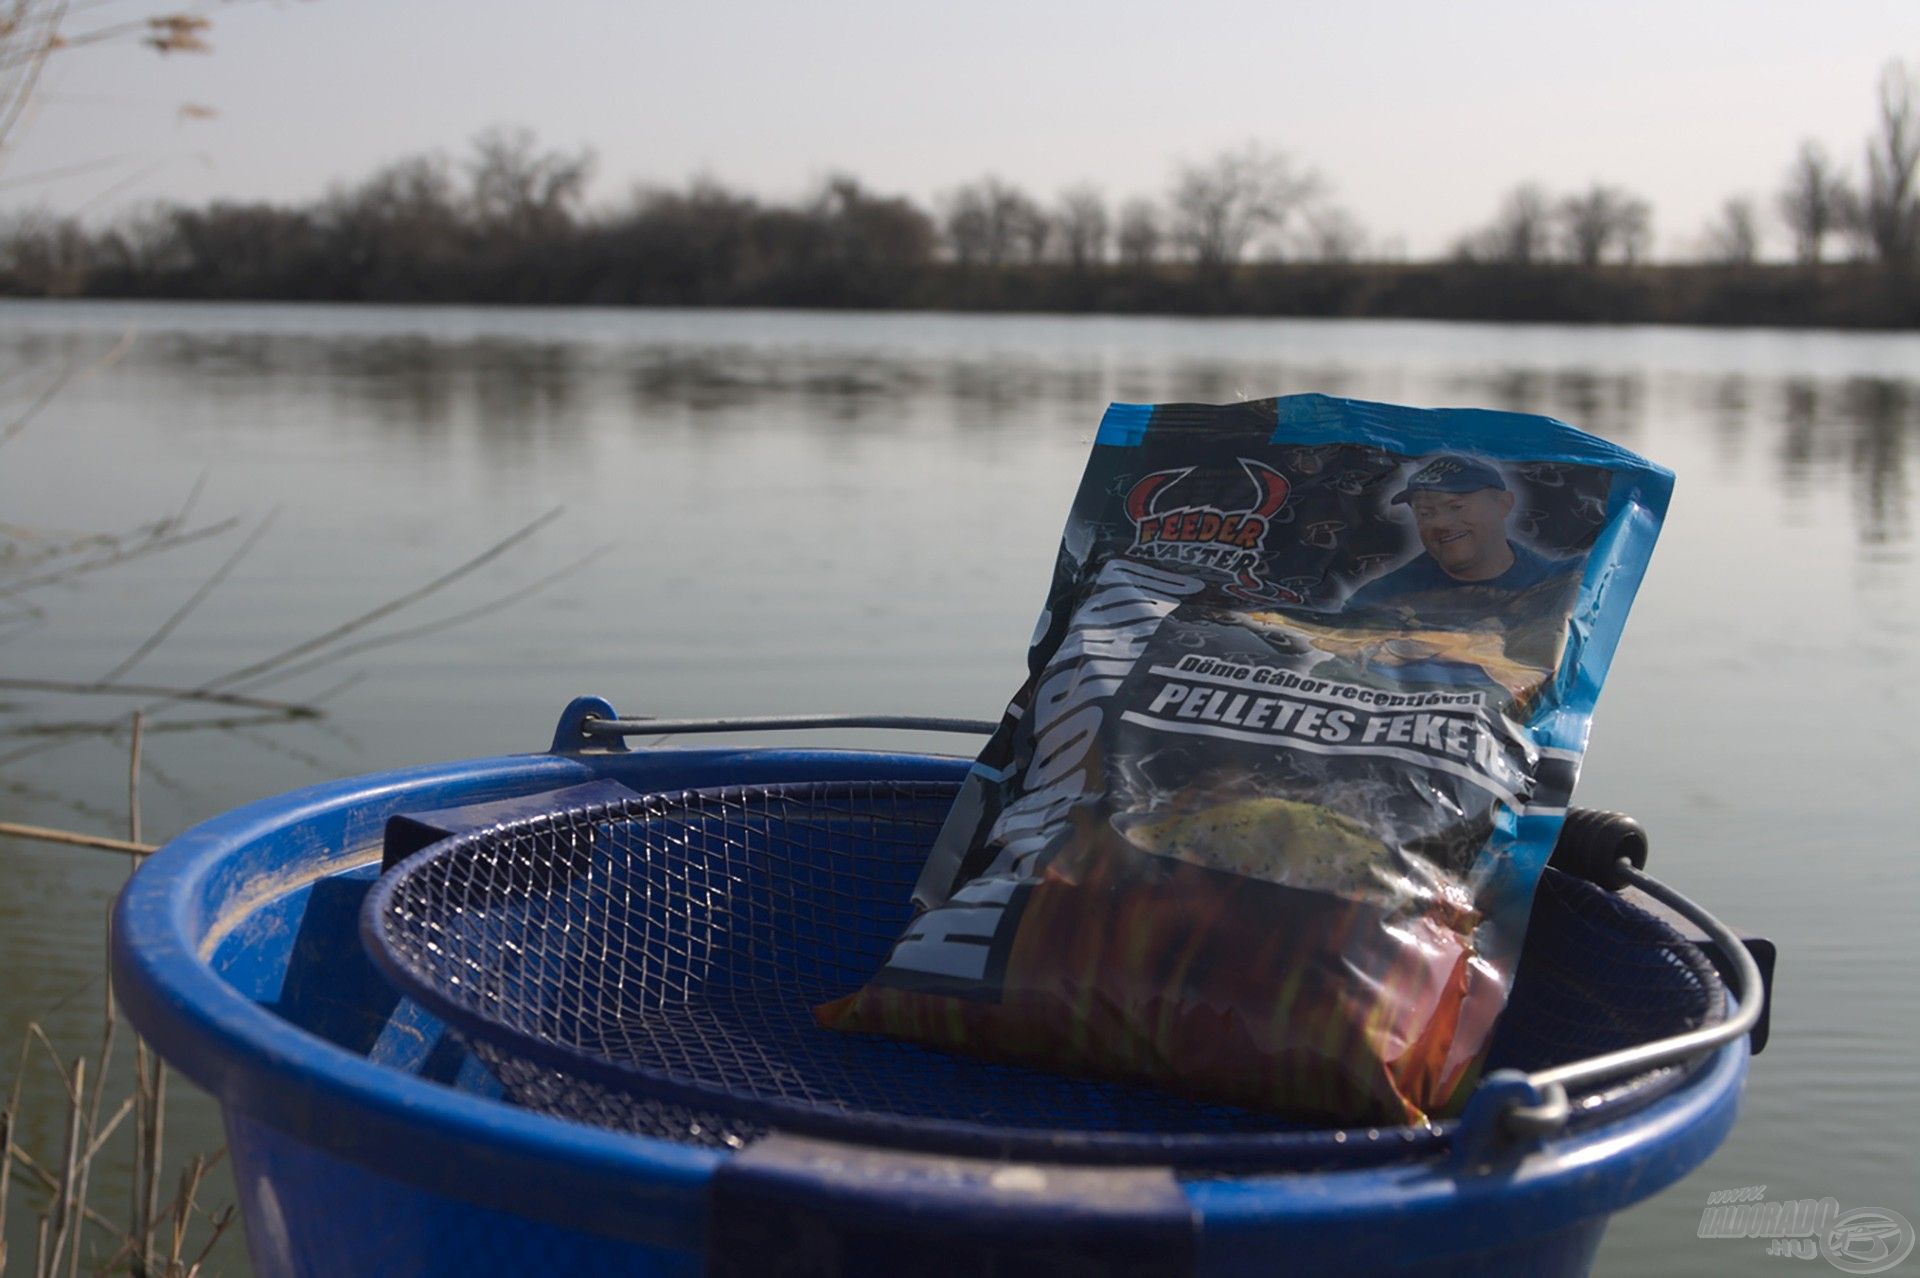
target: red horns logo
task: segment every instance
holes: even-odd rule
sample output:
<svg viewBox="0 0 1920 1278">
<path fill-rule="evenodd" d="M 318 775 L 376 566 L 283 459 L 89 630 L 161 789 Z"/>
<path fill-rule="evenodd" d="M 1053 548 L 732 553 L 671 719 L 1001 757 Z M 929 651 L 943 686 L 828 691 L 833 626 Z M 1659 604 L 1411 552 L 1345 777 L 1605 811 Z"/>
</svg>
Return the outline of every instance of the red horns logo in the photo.
<svg viewBox="0 0 1920 1278">
<path fill-rule="evenodd" d="M 1169 489 L 1194 471 L 1193 467 L 1150 473 L 1137 481 L 1125 497 L 1125 511 L 1137 531 L 1132 553 L 1146 557 L 1223 570 L 1236 576 L 1235 594 L 1263 600 L 1279 600 L 1292 593 L 1271 585 L 1258 578 L 1259 550 L 1269 530 L 1272 517 L 1285 505 L 1292 485 L 1286 477 L 1263 462 L 1244 458 L 1236 459 L 1253 484 L 1253 504 L 1232 510 L 1213 505 L 1183 505 L 1158 508 Z"/>
<path fill-rule="evenodd" d="M 1245 550 L 1256 549 L 1266 534 L 1269 519 L 1283 507 L 1291 488 L 1287 478 L 1269 466 L 1256 460 L 1241 458 L 1238 462 L 1256 486 L 1256 500 L 1252 506 L 1232 511 L 1213 506 L 1183 506 L 1159 512 L 1154 507 L 1165 489 L 1193 472 L 1194 467 L 1150 473 L 1137 481 L 1126 497 L 1125 510 L 1136 527 L 1138 547 L 1160 542 L 1225 545 Z"/>
</svg>

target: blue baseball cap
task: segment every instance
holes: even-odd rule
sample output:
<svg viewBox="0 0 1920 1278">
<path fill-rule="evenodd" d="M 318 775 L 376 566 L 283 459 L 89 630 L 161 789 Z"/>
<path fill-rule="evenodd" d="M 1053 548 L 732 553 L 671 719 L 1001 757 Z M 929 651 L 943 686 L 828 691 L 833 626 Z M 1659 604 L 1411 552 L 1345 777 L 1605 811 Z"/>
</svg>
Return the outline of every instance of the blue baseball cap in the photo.
<svg viewBox="0 0 1920 1278">
<path fill-rule="evenodd" d="M 1486 489 L 1507 490 L 1503 478 L 1492 466 L 1461 455 L 1439 455 L 1428 460 L 1408 478 L 1402 491 L 1392 499 L 1391 505 L 1408 503 L 1415 492 L 1467 493 Z"/>
</svg>

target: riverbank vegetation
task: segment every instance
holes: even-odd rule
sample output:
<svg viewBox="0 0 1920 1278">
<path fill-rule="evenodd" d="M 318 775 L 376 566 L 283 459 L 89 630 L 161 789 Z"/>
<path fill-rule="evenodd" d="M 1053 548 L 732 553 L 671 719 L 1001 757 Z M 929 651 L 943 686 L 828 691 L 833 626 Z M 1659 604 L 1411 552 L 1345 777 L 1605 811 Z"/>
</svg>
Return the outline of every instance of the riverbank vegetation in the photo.
<svg viewBox="0 0 1920 1278">
<path fill-rule="evenodd" d="M 100 225 L 41 212 L 0 224 L 0 292 L 23 296 L 427 303 L 725 306 L 1384 317 L 1534 321 L 1915 327 L 1920 318 L 1920 74 L 1897 63 L 1885 69 L 1857 170 L 1807 141 L 1790 157 L 1771 196 L 1733 195 L 1681 252 L 1653 261 L 1654 208 L 1647 198 L 1608 182 L 1566 193 L 1522 183 L 1437 261 L 1405 261 L 1336 201 L 1323 177 L 1256 143 L 1178 168 L 1161 195 L 1116 201 L 1084 184 L 1046 200 L 990 176 L 956 187 L 930 208 L 838 175 L 798 201 L 769 201 L 704 178 L 679 187 L 642 186 L 617 207 L 586 207 L 592 155 L 545 149 L 528 131 L 496 127 L 478 136 L 463 156 L 413 155 L 305 204 L 153 205 Z M 1789 256 L 1765 256 L 1768 240 L 1788 246 Z"/>
</svg>

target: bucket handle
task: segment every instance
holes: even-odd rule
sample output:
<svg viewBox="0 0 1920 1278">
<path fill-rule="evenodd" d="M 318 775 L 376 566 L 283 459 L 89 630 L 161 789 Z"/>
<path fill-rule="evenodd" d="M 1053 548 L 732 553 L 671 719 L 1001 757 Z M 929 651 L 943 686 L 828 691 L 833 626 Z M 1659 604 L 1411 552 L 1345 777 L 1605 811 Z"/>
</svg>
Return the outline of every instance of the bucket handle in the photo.
<svg viewBox="0 0 1920 1278">
<path fill-rule="evenodd" d="M 1620 1076 L 1695 1059 L 1752 1033 L 1766 1005 L 1765 979 L 1748 948 L 1735 933 L 1698 903 L 1644 872 L 1646 853 L 1644 837 L 1616 858 L 1556 858 L 1555 862 L 1613 891 L 1633 887 L 1701 929 L 1732 965 L 1734 1013 L 1722 1021 L 1658 1040 L 1533 1072 L 1498 1070 L 1481 1081 L 1462 1116 L 1454 1141 L 1454 1157 L 1481 1161 L 1500 1145 L 1531 1144 L 1560 1131 L 1571 1114 L 1567 1088 L 1590 1085 Z M 1001 725 L 994 721 L 909 715 L 829 714 L 671 719 L 621 718 L 602 698 L 576 698 L 562 714 L 552 749 L 556 752 L 624 751 L 626 736 L 824 729 L 875 729 L 990 735 Z M 1573 809 L 1568 822 L 1577 827 L 1614 816 Z"/>
<path fill-rule="evenodd" d="M 937 732 L 990 736 L 1000 725 L 987 720 L 901 715 L 826 714 L 668 719 L 615 717 L 611 706 L 597 698 L 577 698 L 562 714 L 552 749 L 556 754 L 626 749 L 624 738 L 631 736 L 697 734 L 842 728 Z"/>
</svg>

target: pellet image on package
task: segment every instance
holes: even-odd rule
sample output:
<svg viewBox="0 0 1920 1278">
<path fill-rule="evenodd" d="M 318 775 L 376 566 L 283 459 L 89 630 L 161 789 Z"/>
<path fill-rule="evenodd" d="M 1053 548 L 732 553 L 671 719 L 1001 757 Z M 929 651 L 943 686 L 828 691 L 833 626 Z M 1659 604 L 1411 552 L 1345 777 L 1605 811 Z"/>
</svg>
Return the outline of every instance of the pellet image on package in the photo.
<svg viewBox="0 0 1920 1278">
<path fill-rule="evenodd" d="M 1002 1060 L 1167 1087 L 1198 1098 L 1343 1122 L 1417 1122 L 1442 1114 L 1470 1088 L 1513 975 L 1531 898 L 1568 803 L 1596 697 L 1667 506 L 1672 475 L 1631 453 L 1551 419 L 1476 410 L 1428 410 L 1299 395 L 1238 405 L 1115 405 L 1107 412 L 1071 511 L 1026 679 L 970 774 L 919 879 L 916 916 L 866 988 L 815 1012 L 832 1029 L 883 1033 Z"/>
</svg>

